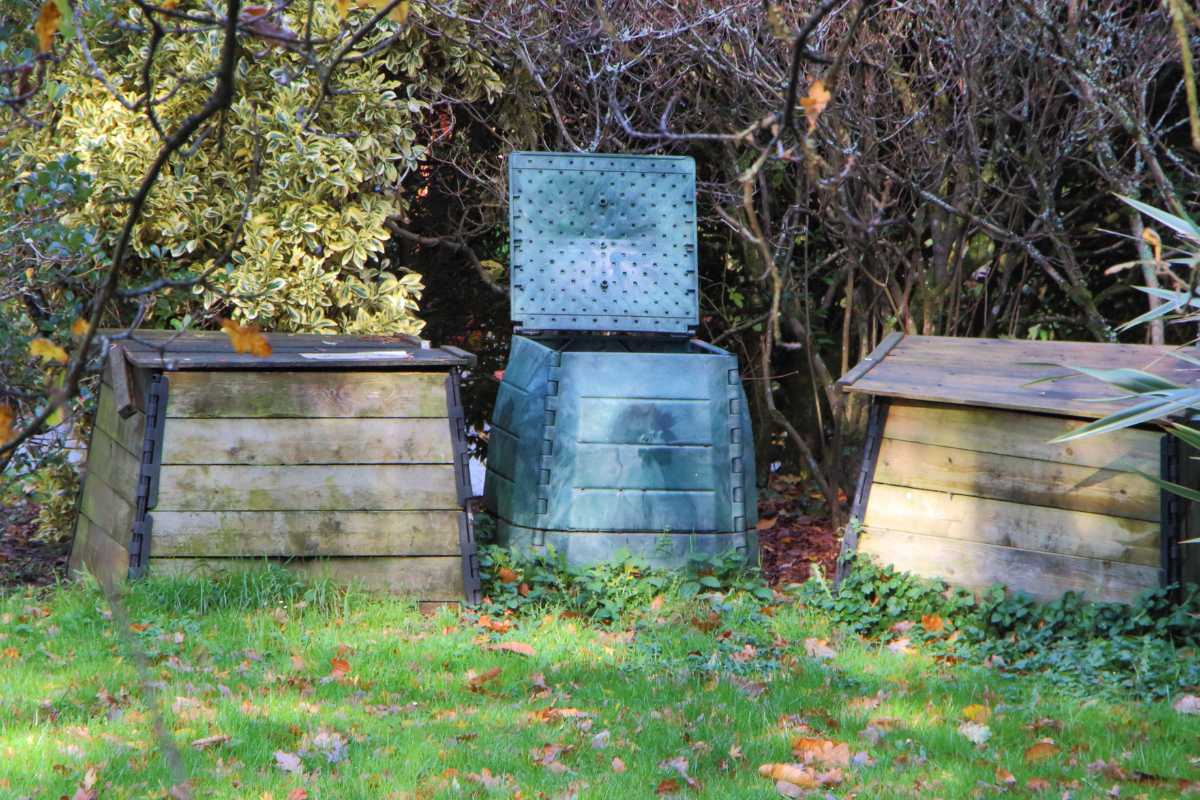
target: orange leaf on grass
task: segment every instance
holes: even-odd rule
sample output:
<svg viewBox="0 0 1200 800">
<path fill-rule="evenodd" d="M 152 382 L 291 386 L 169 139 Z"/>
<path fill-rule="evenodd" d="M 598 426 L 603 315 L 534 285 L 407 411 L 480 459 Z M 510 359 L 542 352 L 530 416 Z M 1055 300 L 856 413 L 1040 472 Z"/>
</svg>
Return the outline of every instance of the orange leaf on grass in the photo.
<svg viewBox="0 0 1200 800">
<path fill-rule="evenodd" d="M 1025 750 L 1024 757 L 1026 763 L 1037 763 L 1052 758 L 1060 752 L 1060 748 L 1050 739 L 1042 739 Z"/>
<path fill-rule="evenodd" d="M 485 649 L 496 651 L 505 651 L 529 657 L 533 656 L 535 652 L 534 648 L 528 644 L 520 642 L 503 642 L 486 645 Z"/>
<path fill-rule="evenodd" d="M 256 325 L 250 324 L 242 325 L 229 319 L 219 319 L 221 329 L 229 338 L 235 353 L 252 355 L 263 358 L 272 355 L 272 349 L 266 337 Z"/>
<path fill-rule="evenodd" d="M 331 666 L 331 673 L 332 677 L 337 678 L 343 677 L 349 673 L 351 668 L 349 662 L 343 658 L 335 657 L 330 660 Z"/>
<path fill-rule="evenodd" d="M 467 673 L 467 685 L 469 690 L 475 692 L 480 691 L 485 684 L 493 680 L 499 676 L 501 672 L 501 667 L 495 667 L 485 672 L 477 674 L 472 670 Z"/>
<path fill-rule="evenodd" d="M 935 633 L 943 631 L 945 626 L 944 621 L 938 614 L 928 614 L 922 616 L 921 623 L 927 632 L 931 633 Z"/>
<path fill-rule="evenodd" d="M 498 577 L 501 583 L 507 584 L 517 582 L 520 576 L 513 569 L 506 567 L 501 567 L 498 571 Z"/>
<path fill-rule="evenodd" d="M 827 766 L 835 767 L 848 766 L 850 762 L 849 745 L 822 738 L 800 737 L 792 741 L 792 750 L 794 755 L 806 764 L 815 762 Z"/>
<path fill-rule="evenodd" d="M 487 630 L 497 633 L 507 633 L 513 626 L 510 621 L 502 620 L 494 620 L 488 615 L 481 615 L 477 622 L 479 626 Z"/>
</svg>

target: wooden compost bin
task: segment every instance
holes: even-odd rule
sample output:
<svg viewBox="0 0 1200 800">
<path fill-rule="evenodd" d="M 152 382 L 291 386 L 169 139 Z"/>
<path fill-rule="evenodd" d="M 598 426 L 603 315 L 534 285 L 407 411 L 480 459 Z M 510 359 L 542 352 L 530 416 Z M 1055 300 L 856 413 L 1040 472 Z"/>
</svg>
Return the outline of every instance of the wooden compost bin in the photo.
<svg viewBox="0 0 1200 800">
<path fill-rule="evenodd" d="M 1051 439 L 1128 405 L 1112 398 L 1120 392 L 1097 380 L 1084 376 L 1030 385 L 1037 378 L 1071 373 L 1046 364 L 1143 369 L 1185 386 L 1200 382 L 1200 369 L 1169 355 L 1173 348 L 1136 345 L 953 338 L 894 334 L 839 381 L 846 391 L 871 396 L 866 452 L 851 514 L 862 523 L 861 533 L 848 532 L 842 545 L 900 569 L 978 591 L 998 583 L 1041 599 L 1056 599 L 1069 589 L 1094 600 L 1129 601 L 1144 589 L 1200 578 L 1200 553 L 1179 543 L 1195 513 L 1184 500 L 1160 490 L 1139 471 L 1191 486 L 1198 485 L 1195 463 L 1178 440 L 1154 428 L 1133 428 L 1060 444 L 1048 444 Z"/>
<path fill-rule="evenodd" d="M 73 572 L 85 567 L 102 580 L 121 580 L 128 576 L 224 571 L 277 559 L 291 568 L 437 602 L 477 598 L 478 568 L 464 503 L 469 492 L 458 370 L 474 363 L 474 356 L 452 347 L 432 348 L 415 337 L 268 335 L 273 351 L 267 358 L 235 354 L 223 333 L 141 331 L 111 347 L 102 380 L 70 563 Z"/>
</svg>

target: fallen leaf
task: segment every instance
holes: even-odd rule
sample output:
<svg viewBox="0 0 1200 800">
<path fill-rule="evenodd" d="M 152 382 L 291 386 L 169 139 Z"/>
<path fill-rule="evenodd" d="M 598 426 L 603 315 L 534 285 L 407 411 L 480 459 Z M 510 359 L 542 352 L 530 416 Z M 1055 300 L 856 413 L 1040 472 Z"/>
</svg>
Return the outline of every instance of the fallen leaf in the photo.
<svg viewBox="0 0 1200 800">
<path fill-rule="evenodd" d="M 937 614 L 928 614 L 922 616 L 921 621 L 922 626 L 928 633 L 935 633 L 943 631 L 945 626 L 944 620 Z"/>
<path fill-rule="evenodd" d="M 513 570 L 507 567 L 501 567 L 498 571 L 497 575 L 501 583 L 507 584 L 517 582 L 520 576 Z"/>
<path fill-rule="evenodd" d="M 401 2 L 397 3 L 388 14 L 387 18 L 398 23 L 403 23 L 409 14 L 410 4 L 409 0 L 401 0 Z M 391 0 L 372 0 L 371 5 L 377 9 L 382 9 L 388 6 Z"/>
<path fill-rule="evenodd" d="M 477 622 L 479 626 L 487 630 L 498 633 L 505 633 L 512 629 L 513 625 L 511 621 L 503 620 L 494 620 L 488 615 L 481 615 Z"/>
<path fill-rule="evenodd" d="M 501 672 L 500 667 L 495 667 L 480 674 L 476 674 L 473 670 L 468 672 L 467 677 L 467 683 L 469 691 L 479 691 L 483 685 L 493 680 L 499 676 Z"/>
<path fill-rule="evenodd" d="M 276 766 L 282 771 L 295 774 L 299 774 L 303 772 L 303 766 L 300 757 L 296 754 L 284 751 L 275 751 L 274 756 Z"/>
<path fill-rule="evenodd" d="M 702 788 L 699 782 L 690 776 L 688 772 L 690 764 L 687 758 L 680 756 L 660 762 L 658 766 L 661 769 L 671 769 L 678 773 L 679 775 L 691 789 L 698 791 Z"/>
<path fill-rule="evenodd" d="M 677 793 L 681 790 L 681 786 L 677 780 L 669 778 L 660 781 L 655 790 L 655 795 L 663 796 Z"/>
<path fill-rule="evenodd" d="M 308 792 L 303 788 L 297 787 L 292 789 L 287 796 L 287 800 L 308 800 L 309 796 Z"/>
<path fill-rule="evenodd" d="M 42 5 L 34 27 L 38 42 L 38 53 L 46 53 L 51 50 L 54 38 L 58 31 L 61 23 L 61 12 L 55 0 L 47 0 Z"/>
<path fill-rule="evenodd" d="M 810 86 L 807 95 L 799 101 L 805 112 L 809 125 L 809 132 L 815 129 L 818 120 L 830 101 L 832 96 L 821 79 L 815 79 Z"/>
<path fill-rule="evenodd" d="M 779 780 L 775 784 L 776 790 L 780 796 L 791 798 L 801 798 L 808 794 L 809 790 L 800 786 L 787 781 Z"/>
<path fill-rule="evenodd" d="M 535 651 L 533 647 L 527 643 L 507 641 L 506 642 L 496 643 L 486 645 L 485 649 L 493 651 L 506 651 L 529 657 L 535 656 Z"/>
<path fill-rule="evenodd" d="M 976 723 L 985 723 L 990 717 L 990 709 L 985 706 L 978 704 L 973 704 L 966 706 L 963 710 L 963 715 L 966 719 Z"/>
<path fill-rule="evenodd" d="M 1147 227 L 1143 229 L 1141 238 L 1146 242 L 1151 245 L 1154 253 L 1154 259 L 1156 266 L 1162 266 L 1162 256 L 1161 258 L 1162 244 L 1161 239 L 1158 233 L 1152 228 Z"/>
<path fill-rule="evenodd" d="M 0 403 L 0 446 L 15 437 L 15 413 L 10 405 L 4 403 Z"/>
<path fill-rule="evenodd" d="M 887 647 L 892 653 L 903 655 L 915 652 L 911 645 L 910 639 L 906 637 L 902 637 L 888 644 Z"/>
<path fill-rule="evenodd" d="M 1016 784 L 1016 778 L 1010 771 L 1002 767 L 997 767 L 995 774 L 995 781 L 999 784 L 1011 786 Z"/>
<path fill-rule="evenodd" d="M 341 678 L 348 674 L 351 668 L 347 659 L 337 657 L 333 657 L 330 662 L 331 664 L 331 676 L 334 678 Z"/>
<path fill-rule="evenodd" d="M 820 660 L 826 660 L 834 658 L 837 654 L 835 650 L 829 646 L 827 640 L 809 637 L 804 640 L 805 651 L 808 656 Z"/>
<path fill-rule="evenodd" d="M 625 762 L 618 757 L 613 757 L 611 765 L 613 771 L 618 774 L 623 774 L 626 770 Z"/>
<path fill-rule="evenodd" d="M 523 597 L 527 597 L 530 592 L 530 588 L 527 583 L 521 582 L 517 589 L 518 594 Z"/>
<path fill-rule="evenodd" d="M 191 741 L 191 746 L 198 750 L 203 750 L 216 745 L 223 744 L 230 741 L 230 736 L 222 734 L 216 734 Z"/>
<path fill-rule="evenodd" d="M 1032 792 L 1040 792 L 1048 790 L 1051 785 L 1048 780 L 1040 778 L 1031 778 L 1027 780 L 1025 785 L 1028 790 Z"/>
<path fill-rule="evenodd" d="M 1193 695 L 1182 695 L 1175 700 L 1172 704 L 1172 708 L 1178 713 L 1190 715 L 1200 714 L 1200 697 Z"/>
<path fill-rule="evenodd" d="M 817 788 L 819 785 L 815 771 L 802 765 L 781 763 L 767 763 L 759 767 L 759 774 L 772 780 L 785 782 L 806 789 Z"/>
<path fill-rule="evenodd" d="M 906 633 L 914 627 L 916 623 L 909 620 L 902 620 L 904 621 L 899 621 L 890 626 L 888 630 L 893 633 L 902 634 Z"/>
<path fill-rule="evenodd" d="M 70 329 L 71 335 L 76 338 L 81 338 L 87 334 L 90 329 L 90 323 L 82 318 L 76 318 L 73 322 Z"/>
<path fill-rule="evenodd" d="M 991 735 L 990 729 L 985 725 L 969 721 L 961 724 L 957 729 L 959 733 L 976 745 L 982 745 L 987 742 Z"/>
<path fill-rule="evenodd" d="M 793 754 L 805 764 L 816 763 L 830 767 L 839 767 L 848 766 L 850 761 L 850 752 L 847 744 L 820 738 L 800 737 L 793 740 L 791 744 Z"/>
<path fill-rule="evenodd" d="M 144 623 L 131 623 L 129 626 L 132 631 L 139 633 L 146 631 L 149 627 L 149 625 Z"/>
<path fill-rule="evenodd" d="M 29 353 L 33 356 L 48 361 L 64 364 L 68 362 L 69 357 L 66 351 L 60 346 L 48 339 L 44 338 L 34 338 L 29 345 Z"/>
<path fill-rule="evenodd" d="M 1052 758 L 1060 752 L 1060 748 L 1050 739 L 1042 739 L 1037 742 L 1025 750 L 1024 757 L 1025 762 L 1029 764 L 1037 763 Z"/>
<path fill-rule="evenodd" d="M 263 358 L 270 356 L 272 352 L 271 346 L 264 335 L 256 325 L 250 324 L 242 325 L 229 319 L 221 318 L 219 322 L 221 330 L 228 336 L 235 353 L 252 355 Z"/>
</svg>

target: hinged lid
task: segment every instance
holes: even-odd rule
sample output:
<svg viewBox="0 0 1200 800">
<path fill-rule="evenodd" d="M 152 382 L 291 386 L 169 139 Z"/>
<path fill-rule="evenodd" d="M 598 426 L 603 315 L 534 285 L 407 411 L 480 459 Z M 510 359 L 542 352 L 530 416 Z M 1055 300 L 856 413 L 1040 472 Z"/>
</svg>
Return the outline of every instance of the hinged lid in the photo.
<svg viewBox="0 0 1200 800">
<path fill-rule="evenodd" d="M 525 330 L 559 330 L 687 333 L 698 325 L 695 166 L 691 157 L 627 156 L 572 153 L 515 153 L 509 159 L 512 320 Z"/>
</svg>

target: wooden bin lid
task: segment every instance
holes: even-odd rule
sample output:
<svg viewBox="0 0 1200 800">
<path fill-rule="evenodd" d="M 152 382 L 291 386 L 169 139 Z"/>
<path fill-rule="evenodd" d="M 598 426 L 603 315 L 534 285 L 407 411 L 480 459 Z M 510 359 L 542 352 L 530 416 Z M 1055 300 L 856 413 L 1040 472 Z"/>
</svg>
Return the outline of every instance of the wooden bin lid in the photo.
<svg viewBox="0 0 1200 800">
<path fill-rule="evenodd" d="M 366 336 L 265 333 L 273 353 L 266 357 L 235 353 L 228 336 L 218 331 L 196 331 L 136 330 L 127 338 L 116 339 L 112 343 L 123 348 L 127 361 L 136 367 L 171 370 L 242 370 L 354 369 L 361 370 L 406 368 L 411 369 L 472 367 L 476 360 L 473 354 L 451 346 L 433 347 L 417 337 L 406 335 L 386 335 Z M 116 336 L 119 331 L 101 331 Z"/>
<path fill-rule="evenodd" d="M 1177 347 L 1106 343 L 993 339 L 892 334 L 837 382 L 844 391 L 912 400 L 1045 413 L 1084 418 L 1099 418 L 1129 405 L 1131 401 L 1115 399 L 1120 391 L 1097 379 L 1047 364 L 1109 369 L 1128 368 L 1143 370 L 1185 386 L 1200 386 L 1200 368 L 1172 356 Z M 1060 380 L 1029 385 L 1032 381 L 1053 376 L 1071 376 Z"/>
</svg>

